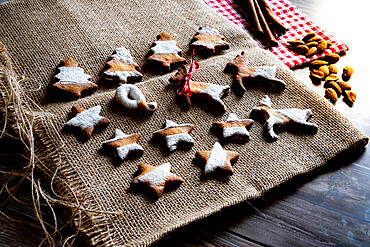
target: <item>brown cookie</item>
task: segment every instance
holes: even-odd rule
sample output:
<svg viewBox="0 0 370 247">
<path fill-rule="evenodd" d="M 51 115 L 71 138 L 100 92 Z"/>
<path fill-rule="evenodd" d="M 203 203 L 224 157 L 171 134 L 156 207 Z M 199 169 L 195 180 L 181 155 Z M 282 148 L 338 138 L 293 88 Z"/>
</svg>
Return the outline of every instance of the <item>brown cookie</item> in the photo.
<svg viewBox="0 0 370 247">
<path fill-rule="evenodd" d="M 140 184 L 146 187 L 150 191 L 155 193 L 157 197 L 161 196 L 166 186 L 172 183 L 180 184 L 185 181 L 180 177 L 170 172 L 171 167 L 170 163 L 165 163 L 161 165 L 157 166 L 153 166 L 146 164 L 141 163 L 139 166 L 138 171 L 140 174 L 132 180 L 132 184 Z"/>
<path fill-rule="evenodd" d="M 249 134 L 248 130 L 250 127 L 254 122 L 252 119 L 239 119 L 235 114 L 231 113 L 230 113 L 226 121 L 224 122 L 214 122 L 212 126 L 222 129 L 222 138 L 227 141 L 229 140 L 236 139 L 245 141 L 249 140 Z"/>
<path fill-rule="evenodd" d="M 82 92 L 91 92 L 95 91 L 98 87 L 96 84 L 91 82 L 92 77 L 89 75 L 84 73 L 84 71 L 82 68 L 78 67 L 78 63 L 73 60 L 70 56 L 69 58 L 62 60 L 58 68 L 59 72 L 53 77 L 58 81 L 52 86 L 60 90 L 67 92 L 77 98 L 80 98 Z"/>
<path fill-rule="evenodd" d="M 190 79 L 189 81 L 189 85 L 191 92 L 192 96 L 182 95 L 181 96 L 184 100 L 185 105 L 186 109 L 191 107 L 191 97 L 194 97 L 203 98 L 208 100 L 210 104 L 216 103 L 217 105 L 221 106 L 225 112 L 227 108 L 221 98 L 225 95 L 230 92 L 230 86 L 223 86 L 215 84 L 202 82 L 197 82 Z M 174 76 L 170 78 L 170 82 L 181 84 L 178 82 L 185 80 L 185 76 L 187 75 L 187 71 L 186 66 L 182 65 L 178 70 L 178 71 Z"/>
<path fill-rule="evenodd" d="M 150 56 L 149 56 L 147 60 L 155 64 L 159 65 L 161 69 L 168 71 L 172 70 L 182 64 L 186 64 L 185 58 L 181 57 L 182 51 L 177 45 L 176 41 L 174 41 L 172 36 L 165 31 L 157 36 L 157 41 L 154 42 L 150 52 L 154 53 Z"/>
<path fill-rule="evenodd" d="M 105 80 L 109 80 L 114 81 L 120 83 L 131 83 L 138 82 L 142 80 L 142 74 L 138 71 L 139 67 L 137 63 L 134 62 L 133 58 L 130 54 L 130 51 L 124 47 L 118 47 L 115 51 L 111 57 L 111 60 L 106 63 L 107 70 L 104 71 L 103 75 Z"/>
<path fill-rule="evenodd" d="M 108 147 L 114 148 L 117 152 L 118 157 L 122 160 L 125 160 L 127 156 L 131 153 L 135 153 L 141 156 L 142 155 L 144 151 L 142 147 L 138 144 L 138 142 L 142 134 L 138 133 L 128 135 L 124 133 L 121 130 L 117 129 L 115 131 L 115 138 L 103 142 L 103 146 L 104 145 Z"/>
<path fill-rule="evenodd" d="M 276 78 L 275 75 L 277 69 L 276 65 L 272 66 L 268 66 L 248 67 L 245 62 L 246 60 L 246 56 L 244 52 L 242 52 L 241 55 L 237 55 L 235 59 L 227 64 L 226 69 L 232 73 L 235 76 L 234 79 L 240 86 L 243 93 L 247 90 L 243 84 L 252 81 L 267 83 L 272 88 L 279 90 L 285 89 L 286 83 L 281 80 Z"/>
<path fill-rule="evenodd" d="M 101 106 L 99 105 L 98 105 L 87 110 L 83 108 L 77 106 L 73 106 L 72 108 L 72 112 L 75 116 L 66 123 L 65 122 L 65 126 L 69 126 L 79 128 L 81 129 L 85 136 L 85 137 L 90 138 L 95 128 L 96 127 L 100 127 L 107 126 L 110 122 L 110 120 L 99 115 L 101 110 Z"/>
<path fill-rule="evenodd" d="M 233 163 L 237 161 L 240 155 L 237 152 L 224 150 L 220 144 L 220 143 L 216 142 L 213 147 L 211 151 L 197 151 L 196 156 L 196 158 L 202 161 L 205 165 L 204 170 L 204 174 L 207 174 L 216 170 L 220 170 L 228 174 L 233 174 L 233 169 L 231 165 Z"/>
<path fill-rule="evenodd" d="M 204 24 L 206 25 L 201 26 L 194 37 L 193 38 L 190 44 L 190 48 L 214 54 L 223 50 L 226 50 L 230 48 L 230 44 L 228 42 L 224 41 L 224 36 L 220 35 L 219 31 L 212 26 L 208 24 Z"/>
<path fill-rule="evenodd" d="M 272 104 L 268 96 L 266 94 L 258 105 L 252 109 L 251 116 L 253 118 L 260 116 L 262 116 L 266 121 L 264 126 L 266 135 L 269 139 L 273 141 L 278 139 L 277 135 L 274 131 L 274 127 L 280 127 L 285 125 L 295 123 L 293 124 L 298 124 L 306 128 L 308 128 L 312 131 L 316 132 L 319 127 L 315 124 L 306 121 L 312 116 L 312 111 L 309 109 L 303 110 L 294 108 L 277 110 L 272 108 Z"/>
</svg>

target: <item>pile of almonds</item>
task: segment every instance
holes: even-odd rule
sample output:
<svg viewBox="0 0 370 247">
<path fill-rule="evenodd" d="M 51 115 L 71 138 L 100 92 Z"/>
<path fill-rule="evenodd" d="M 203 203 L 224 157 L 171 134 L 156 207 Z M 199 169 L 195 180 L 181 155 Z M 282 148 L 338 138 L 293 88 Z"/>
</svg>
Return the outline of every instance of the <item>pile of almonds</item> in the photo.
<svg viewBox="0 0 370 247">
<path fill-rule="evenodd" d="M 316 54 L 320 54 L 322 53 L 328 48 L 332 45 L 331 43 L 326 41 L 319 37 L 317 37 L 315 33 L 311 32 L 308 32 L 302 39 L 302 40 L 298 39 L 293 41 L 288 41 L 289 46 L 287 47 L 290 49 L 298 53 L 299 54 L 307 56 L 305 57 L 310 57 Z"/>
<path fill-rule="evenodd" d="M 350 106 L 352 106 L 356 99 L 356 94 L 351 91 L 351 86 L 345 81 L 348 81 L 353 73 L 353 69 L 347 66 L 343 69 L 342 78 L 344 80 L 340 80 L 340 78 L 337 74 L 338 70 L 335 64 L 340 58 L 339 54 L 332 53 L 325 57 L 324 60 L 315 60 L 311 62 L 310 71 L 310 76 L 313 83 L 318 84 L 323 80 L 325 81 L 324 87 L 326 88 L 325 97 L 333 103 L 335 103 L 342 94 L 345 102 Z"/>
</svg>

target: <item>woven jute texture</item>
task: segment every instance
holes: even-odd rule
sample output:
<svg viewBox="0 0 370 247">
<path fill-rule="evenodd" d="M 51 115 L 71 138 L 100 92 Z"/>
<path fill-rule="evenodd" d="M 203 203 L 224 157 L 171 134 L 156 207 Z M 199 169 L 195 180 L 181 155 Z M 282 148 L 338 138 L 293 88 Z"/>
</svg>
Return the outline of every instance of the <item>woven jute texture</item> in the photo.
<svg viewBox="0 0 370 247">
<path fill-rule="evenodd" d="M 39 170 L 47 177 L 57 177 L 53 189 L 72 203 L 84 201 L 81 207 L 82 220 L 78 226 L 80 231 L 86 233 L 92 243 L 107 246 L 136 245 L 149 245 L 174 229 L 245 200 L 258 197 L 268 190 L 299 174 L 305 173 L 324 164 L 341 152 L 361 148 L 367 144 L 368 138 L 338 112 L 326 101 L 296 79 L 293 73 L 269 52 L 258 48 L 256 44 L 244 31 L 213 11 L 200 0 L 113 1 L 75 1 L 69 0 L 41 1 L 14 1 L 0 6 L 0 39 L 6 46 L 18 75 L 28 78 L 22 85 L 24 94 L 42 107 L 43 111 L 38 110 L 33 113 L 37 120 L 34 128 Z M 265 90 L 258 87 L 252 87 L 240 98 L 232 91 L 223 99 L 228 108 L 224 114 L 207 102 L 195 101 L 193 107 L 188 111 L 181 110 L 175 101 L 175 91 L 168 81 L 171 74 L 151 74 L 145 64 L 145 57 L 158 32 L 166 31 L 173 35 L 189 61 L 188 45 L 199 26 L 207 22 L 215 26 L 231 44 L 231 50 L 208 58 L 197 57 L 201 68 L 193 76 L 194 80 L 230 86 L 233 76 L 224 72 L 225 65 L 242 51 L 246 51 L 249 66 L 278 64 L 277 77 L 288 83 L 286 89 L 280 93 Z M 269 95 L 275 108 L 310 108 L 314 115 L 309 121 L 319 125 L 318 132 L 314 134 L 296 130 L 280 133 L 277 142 L 267 142 L 263 134 L 261 122 L 254 123 L 250 131 L 251 139 L 246 144 L 230 143 L 223 145 L 224 149 L 240 152 L 240 158 L 233 166 L 236 173 L 224 179 L 214 176 L 202 178 L 202 169 L 193 161 L 197 150 L 210 150 L 218 138 L 211 130 L 212 122 L 222 121 L 232 112 L 243 118 L 248 118 L 250 111 L 265 94 Z M 138 86 L 144 93 L 148 101 L 156 101 L 159 107 L 152 115 L 122 109 L 114 100 L 115 90 L 102 87 L 92 95 L 73 102 L 55 102 L 48 88 L 60 60 L 70 56 L 101 86 L 100 75 L 107 60 L 115 48 L 122 46 L 127 47 L 143 70 L 144 80 Z M 130 188 L 130 184 L 139 163 L 159 165 L 168 161 L 172 166 L 172 172 L 182 177 L 185 181 L 179 188 L 166 192 L 157 200 L 149 200 L 142 194 Z M 94 133 L 90 140 L 83 142 L 73 133 L 61 131 L 73 104 L 86 108 L 102 105 L 101 115 L 111 119 L 111 124 L 100 132 Z M 128 133 L 140 132 L 142 136 L 139 142 L 145 151 L 142 157 L 118 164 L 101 150 L 102 142 L 113 137 L 116 128 Z M 182 124 L 189 123 L 196 127 L 191 134 L 196 144 L 189 150 L 178 150 L 169 154 L 164 142 L 153 138 L 153 132 L 163 127 L 166 118 Z M 118 214 L 95 213 L 91 211 L 122 212 Z M 6 77 L 1 77 L 4 86 L 8 83 Z M 4 62 L 3 70 L 10 64 Z"/>
</svg>

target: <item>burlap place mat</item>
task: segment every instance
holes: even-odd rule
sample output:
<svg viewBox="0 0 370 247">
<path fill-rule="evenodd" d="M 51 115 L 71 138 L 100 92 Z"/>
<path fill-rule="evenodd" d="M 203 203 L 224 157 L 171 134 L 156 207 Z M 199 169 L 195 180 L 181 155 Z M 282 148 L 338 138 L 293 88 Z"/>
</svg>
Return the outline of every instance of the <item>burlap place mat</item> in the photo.
<svg viewBox="0 0 370 247">
<path fill-rule="evenodd" d="M 76 226 L 88 236 L 92 243 L 107 246 L 136 245 L 149 245 L 174 229 L 245 200 L 258 197 L 268 190 L 299 174 L 305 173 L 324 164 L 329 160 L 345 150 L 352 150 L 364 147 L 369 139 L 337 111 L 326 101 L 296 79 L 293 73 L 270 53 L 257 47 L 256 43 L 242 30 L 214 12 L 200 0 L 176 1 L 150 1 L 142 1 L 16 1 L 0 6 L 0 38 L 7 47 L 18 74 L 26 76 L 29 80 L 24 84 L 23 92 L 44 110 L 32 112 L 36 119 L 34 131 L 38 167 L 46 177 L 55 177 L 54 189 L 68 201 L 80 206 L 80 214 L 76 216 Z M 233 91 L 223 100 L 228 107 L 227 112 L 222 113 L 198 101 L 189 111 L 183 111 L 175 104 L 175 93 L 167 81 L 172 74 L 156 75 L 148 73 L 144 66 L 144 81 L 138 84 L 149 101 L 156 101 L 160 107 L 151 116 L 123 109 L 114 102 L 114 89 L 101 88 L 95 94 L 73 102 L 53 102 L 48 87 L 60 60 L 71 56 L 99 83 L 99 76 L 108 58 L 116 47 L 123 46 L 129 49 L 140 66 L 144 65 L 146 55 L 156 35 L 163 31 L 171 32 L 183 50 L 187 52 L 189 42 L 199 26 L 209 22 L 219 30 L 233 46 L 228 52 L 205 59 L 198 57 L 201 69 L 193 75 L 193 79 L 223 85 L 231 84 L 232 76 L 223 72 L 225 65 L 243 50 L 247 53 L 249 65 L 279 65 L 277 77 L 285 81 L 288 87 L 281 93 L 264 91 L 259 88 L 249 88 L 243 97 L 237 97 Z M 320 130 L 315 134 L 293 131 L 282 132 L 276 142 L 267 142 L 262 133 L 262 125 L 256 121 L 250 130 L 251 140 L 245 144 L 224 144 L 225 149 L 240 152 L 240 158 L 234 166 L 235 174 L 225 179 L 215 177 L 201 178 L 202 169 L 194 163 L 195 152 L 199 150 L 210 150 L 218 138 L 209 130 L 214 121 L 222 121 L 232 112 L 245 119 L 264 94 L 269 95 L 275 108 L 311 108 L 314 116 L 308 121 L 318 124 Z M 167 192 L 156 201 L 149 201 L 145 196 L 130 189 L 130 183 L 139 163 L 158 165 L 167 162 L 171 163 L 173 172 L 186 180 L 179 188 Z M 81 142 L 75 134 L 61 131 L 73 104 L 86 108 L 102 105 L 101 114 L 112 121 L 108 127 L 93 135 L 87 142 Z M 110 156 L 101 152 L 102 142 L 113 137 L 116 127 L 127 133 L 141 132 L 142 136 L 139 142 L 145 150 L 143 157 L 115 164 Z M 196 127 L 191 134 L 196 144 L 189 150 L 179 150 L 168 154 L 163 142 L 152 139 L 153 132 L 161 128 L 167 119 L 182 123 L 191 123 Z M 10 84 L 8 76 L 0 76 L 3 86 Z M 9 68 L 9 64 L 2 58 L 2 72 Z M 117 212 L 121 214 L 96 213 L 92 211 Z M 189 53 L 184 55 L 189 62 Z"/>
</svg>

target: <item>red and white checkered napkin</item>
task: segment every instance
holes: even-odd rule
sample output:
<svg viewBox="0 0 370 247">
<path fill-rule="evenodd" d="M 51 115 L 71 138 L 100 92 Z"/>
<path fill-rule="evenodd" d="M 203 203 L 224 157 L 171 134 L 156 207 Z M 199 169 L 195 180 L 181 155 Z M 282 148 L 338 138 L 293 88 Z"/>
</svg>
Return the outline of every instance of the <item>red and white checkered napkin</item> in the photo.
<svg viewBox="0 0 370 247">
<path fill-rule="evenodd" d="M 332 53 L 339 53 L 347 51 L 348 47 L 342 42 L 336 39 L 326 31 L 316 24 L 304 14 L 293 4 L 286 0 L 268 0 L 272 9 L 283 25 L 289 29 L 286 33 L 278 38 L 279 46 L 272 48 L 271 52 L 277 56 L 281 61 L 291 68 L 295 67 Z M 286 47 L 288 40 L 292 40 L 301 39 L 307 32 L 314 32 L 318 36 L 327 41 L 330 41 L 333 45 L 322 54 L 307 58 L 292 51 Z M 231 0 L 203 0 L 207 5 L 215 9 L 229 20 L 243 28 L 246 32 L 250 33 L 246 29 L 246 22 L 241 14 L 243 11 L 240 7 Z M 261 43 L 258 44 L 262 47 Z"/>
</svg>

